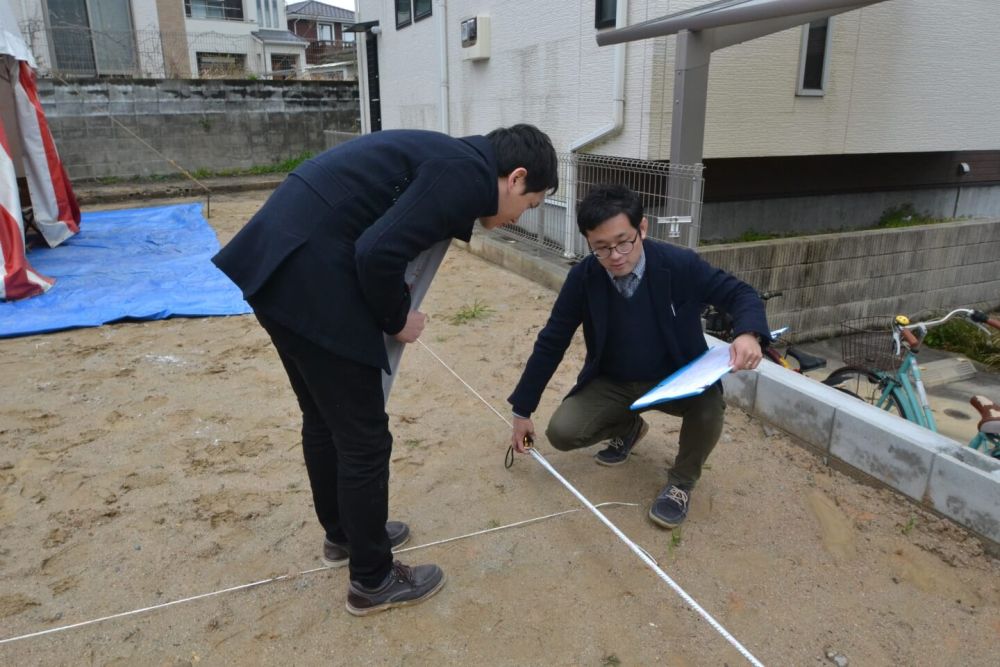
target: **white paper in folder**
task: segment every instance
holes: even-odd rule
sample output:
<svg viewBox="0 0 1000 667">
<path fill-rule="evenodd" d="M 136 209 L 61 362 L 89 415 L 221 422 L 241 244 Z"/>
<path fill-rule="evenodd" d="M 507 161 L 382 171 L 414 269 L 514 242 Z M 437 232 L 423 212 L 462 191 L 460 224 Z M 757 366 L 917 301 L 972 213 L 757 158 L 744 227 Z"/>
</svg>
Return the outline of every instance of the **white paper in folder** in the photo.
<svg viewBox="0 0 1000 667">
<path fill-rule="evenodd" d="M 672 374 L 632 404 L 631 409 L 636 410 L 660 403 L 696 395 L 701 393 L 731 370 L 729 344 L 724 344 L 709 349 L 695 360 Z"/>
</svg>

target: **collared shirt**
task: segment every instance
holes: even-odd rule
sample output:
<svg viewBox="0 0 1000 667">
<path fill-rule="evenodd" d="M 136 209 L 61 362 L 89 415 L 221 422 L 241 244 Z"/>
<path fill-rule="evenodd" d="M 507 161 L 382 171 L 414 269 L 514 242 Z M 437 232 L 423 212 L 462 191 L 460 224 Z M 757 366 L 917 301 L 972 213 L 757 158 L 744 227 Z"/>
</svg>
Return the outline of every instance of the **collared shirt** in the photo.
<svg viewBox="0 0 1000 667">
<path fill-rule="evenodd" d="M 630 298 L 634 293 L 642 278 L 646 267 L 645 253 L 643 249 L 639 259 L 632 271 L 624 276 L 618 277 L 614 276 L 611 272 L 606 269 L 607 274 L 620 294 L 626 298 Z"/>
</svg>

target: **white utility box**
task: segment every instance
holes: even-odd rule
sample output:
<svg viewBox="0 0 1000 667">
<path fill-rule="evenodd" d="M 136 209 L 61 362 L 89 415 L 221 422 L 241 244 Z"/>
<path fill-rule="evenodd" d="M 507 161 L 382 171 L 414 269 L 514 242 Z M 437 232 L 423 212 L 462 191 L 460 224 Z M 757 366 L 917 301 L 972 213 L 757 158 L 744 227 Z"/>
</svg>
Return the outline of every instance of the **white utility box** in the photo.
<svg viewBox="0 0 1000 667">
<path fill-rule="evenodd" d="M 490 58 L 491 39 L 490 16 L 476 16 L 461 21 L 461 40 L 463 60 L 484 60 Z"/>
</svg>

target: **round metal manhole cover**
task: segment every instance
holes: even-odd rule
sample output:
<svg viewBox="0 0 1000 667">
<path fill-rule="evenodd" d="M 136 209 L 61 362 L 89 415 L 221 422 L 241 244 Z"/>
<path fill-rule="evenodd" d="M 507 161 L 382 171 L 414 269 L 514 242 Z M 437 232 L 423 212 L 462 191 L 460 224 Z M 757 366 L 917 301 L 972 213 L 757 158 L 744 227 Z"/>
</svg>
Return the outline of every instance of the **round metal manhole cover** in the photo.
<svg viewBox="0 0 1000 667">
<path fill-rule="evenodd" d="M 945 414 L 952 418 L 960 420 L 968 420 L 972 418 L 966 413 L 956 409 L 952 408 L 947 408 L 943 410 Z"/>
</svg>

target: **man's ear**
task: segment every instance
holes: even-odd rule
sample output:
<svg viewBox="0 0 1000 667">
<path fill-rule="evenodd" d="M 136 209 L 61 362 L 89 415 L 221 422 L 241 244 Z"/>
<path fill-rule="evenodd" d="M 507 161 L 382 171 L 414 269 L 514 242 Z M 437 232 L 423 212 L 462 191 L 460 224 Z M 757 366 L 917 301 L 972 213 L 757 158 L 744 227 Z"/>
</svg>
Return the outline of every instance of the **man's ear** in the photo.
<svg viewBox="0 0 1000 667">
<path fill-rule="evenodd" d="M 648 222 L 645 216 L 640 220 L 639 230 L 641 239 L 645 239 L 647 237 L 648 229 Z"/>
<path fill-rule="evenodd" d="M 522 188 L 526 185 L 525 181 L 527 174 L 526 168 L 522 167 L 517 167 L 508 174 L 506 178 L 507 187 L 509 192 L 515 192 L 519 183 Z"/>
</svg>

